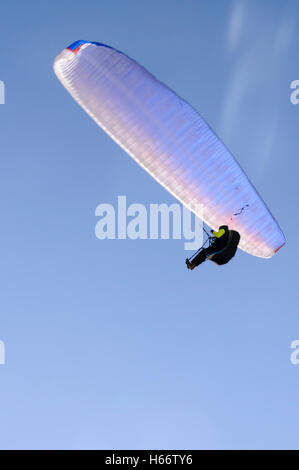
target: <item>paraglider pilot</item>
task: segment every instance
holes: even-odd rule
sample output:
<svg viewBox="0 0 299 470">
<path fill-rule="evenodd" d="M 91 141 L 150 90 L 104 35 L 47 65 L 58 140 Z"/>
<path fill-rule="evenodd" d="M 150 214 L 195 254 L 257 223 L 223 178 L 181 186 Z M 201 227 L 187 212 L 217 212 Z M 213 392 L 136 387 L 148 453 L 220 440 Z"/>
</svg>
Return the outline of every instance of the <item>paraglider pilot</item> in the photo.
<svg viewBox="0 0 299 470">
<path fill-rule="evenodd" d="M 240 238 L 239 233 L 233 230 L 229 230 L 227 225 L 220 226 L 218 231 L 211 231 L 213 238 L 211 237 L 212 242 L 211 242 L 209 247 L 200 249 L 198 253 L 192 260 L 186 259 L 187 268 L 192 270 L 199 265 L 204 262 L 207 258 L 210 260 L 215 262 L 220 265 L 225 264 L 235 255 Z"/>
</svg>

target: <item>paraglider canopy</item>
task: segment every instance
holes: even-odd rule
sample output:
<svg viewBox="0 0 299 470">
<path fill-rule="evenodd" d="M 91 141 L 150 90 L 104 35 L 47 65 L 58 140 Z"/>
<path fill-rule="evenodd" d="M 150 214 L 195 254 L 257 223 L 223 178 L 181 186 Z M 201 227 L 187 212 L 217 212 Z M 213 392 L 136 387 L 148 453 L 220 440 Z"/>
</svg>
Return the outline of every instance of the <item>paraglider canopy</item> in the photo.
<svg viewBox="0 0 299 470">
<path fill-rule="evenodd" d="M 278 224 L 240 166 L 231 153 L 199 114 L 184 100 L 157 79 L 143 67 L 123 53 L 103 44 L 85 41 L 76 41 L 57 56 L 54 63 L 55 73 L 65 87 L 88 114 L 140 165 L 178 200 L 203 220 L 209 226 L 215 229 L 221 224 L 225 224 L 241 235 L 240 248 L 255 256 L 269 258 L 275 254 L 286 241 Z M 236 240 L 234 235 L 229 246 L 234 247 Z M 222 261 L 215 256 L 213 261 Z"/>
</svg>

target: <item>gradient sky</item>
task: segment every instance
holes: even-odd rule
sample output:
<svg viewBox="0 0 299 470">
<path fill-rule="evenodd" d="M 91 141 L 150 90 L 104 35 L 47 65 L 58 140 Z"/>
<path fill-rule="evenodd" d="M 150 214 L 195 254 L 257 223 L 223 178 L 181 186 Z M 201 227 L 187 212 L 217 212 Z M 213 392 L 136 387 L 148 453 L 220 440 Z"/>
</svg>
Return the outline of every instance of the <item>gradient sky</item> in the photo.
<svg viewBox="0 0 299 470">
<path fill-rule="evenodd" d="M 6 364 L 0 366 L 0 449 L 155 449 L 299 448 L 297 435 L 299 416 L 299 367 L 290 363 L 290 342 L 299 338 L 297 257 L 296 240 L 299 231 L 298 188 L 299 105 L 290 104 L 290 83 L 298 78 L 298 3 L 282 0 L 213 1 L 193 0 L 100 0 L 70 1 L 13 0 L 0 4 L 0 78 L 6 84 L 6 104 L 0 106 L 1 150 L 0 340 L 6 343 Z M 112 141 L 80 108 L 57 80 L 52 69 L 53 59 L 62 49 L 79 38 L 107 43 L 136 59 L 200 111 L 242 165 L 280 223 L 288 244 L 271 260 L 263 260 L 239 252 L 232 262 L 221 269 L 209 262 L 193 272 L 185 270 L 183 240 L 120 240 L 100 241 L 94 236 L 96 206 L 102 202 L 115 203 L 118 195 L 126 195 L 129 203 L 174 203 L 174 199 Z"/>
</svg>

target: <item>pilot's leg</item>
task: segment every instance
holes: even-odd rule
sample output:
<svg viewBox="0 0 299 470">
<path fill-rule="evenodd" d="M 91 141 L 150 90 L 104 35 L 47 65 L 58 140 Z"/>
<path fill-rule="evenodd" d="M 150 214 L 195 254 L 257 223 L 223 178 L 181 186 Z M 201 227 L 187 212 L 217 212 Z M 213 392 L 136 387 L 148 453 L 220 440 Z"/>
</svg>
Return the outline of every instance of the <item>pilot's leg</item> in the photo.
<svg viewBox="0 0 299 470">
<path fill-rule="evenodd" d="M 193 269 L 205 261 L 207 254 L 207 249 L 203 249 L 197 254 L 191 262 L 190 263 L 187 259 L 186 262 L 188 269 Z"/>
</svg>

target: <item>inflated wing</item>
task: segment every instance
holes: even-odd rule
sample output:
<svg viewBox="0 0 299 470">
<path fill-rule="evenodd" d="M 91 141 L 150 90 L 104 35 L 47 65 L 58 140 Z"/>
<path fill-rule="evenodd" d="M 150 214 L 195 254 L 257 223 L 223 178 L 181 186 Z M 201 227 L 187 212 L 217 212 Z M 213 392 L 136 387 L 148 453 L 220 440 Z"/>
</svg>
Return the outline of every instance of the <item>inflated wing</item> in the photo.
<svg viewBox="0 0 299 470">
<path fill-rule="evenodd" d="M 157 79 L 143 67 L 123 53 L 103 44 L 83 41 L 77 41 L 59 54 L 55 59 L 54 68 L 56 75 L 73 97 L 98 124 L 130 155 L 167 190 L 215 230 L 221 225 L 227 225 L 241 234 L 240 248 L 253 255 L 269 259 L 285 243 L 285 239 L 278 225 L 254 187 L 233 156 L 200 115 L 190 105 Z"/>
</svg>

